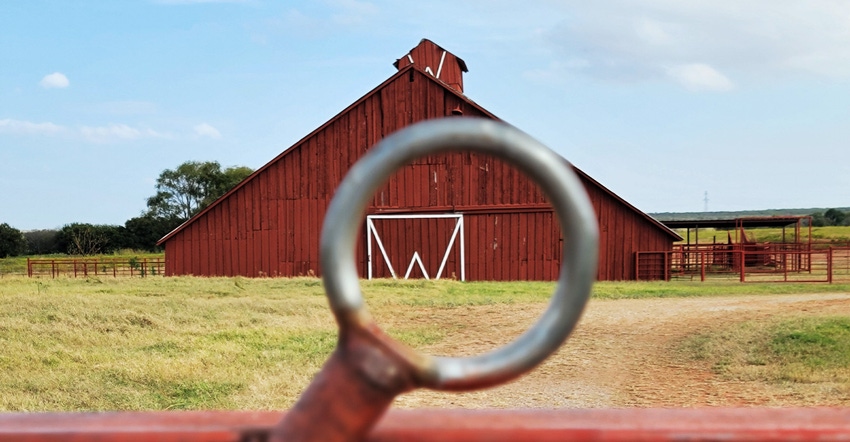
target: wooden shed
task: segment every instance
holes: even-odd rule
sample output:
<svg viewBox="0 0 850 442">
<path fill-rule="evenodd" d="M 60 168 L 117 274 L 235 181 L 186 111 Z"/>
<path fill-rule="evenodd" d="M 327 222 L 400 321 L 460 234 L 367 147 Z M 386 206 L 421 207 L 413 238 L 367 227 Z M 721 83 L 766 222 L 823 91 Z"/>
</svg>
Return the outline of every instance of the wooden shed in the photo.
<svg viewBox="0 0 850 442">
<path fill-rule="evenodd" d="M 318 243 L 324 212 L 347 170 L 372 146 L 389 134 L 421 120 L 449 117 L 498 118 L 463 95 L 463 73 L 468 71 L 464 61 L 425 38 L 416 47 L 395 62 L 396 73 L 255 172 L 236 187 L 159 241 L 165 245 L 167 275 L 231 276 L 281 276 L 320 275 Z M 552 208 L 530 180 L 499 159 L 472 153 L 455 153 L 424 158 L 402 169 L 374 195 L 366 220 L 351 220 L 362 223 L 362 238 L 355 251 L 362 277 L 419 277 L 476 280 L 557 280 L 563 242 Z M 670 250 L 678 235 L 580 171 L 575 169 L 585 186 L 599 218 L 601 242 L 598 280 L 635 280 L 635 251 Z"/>
</svg>

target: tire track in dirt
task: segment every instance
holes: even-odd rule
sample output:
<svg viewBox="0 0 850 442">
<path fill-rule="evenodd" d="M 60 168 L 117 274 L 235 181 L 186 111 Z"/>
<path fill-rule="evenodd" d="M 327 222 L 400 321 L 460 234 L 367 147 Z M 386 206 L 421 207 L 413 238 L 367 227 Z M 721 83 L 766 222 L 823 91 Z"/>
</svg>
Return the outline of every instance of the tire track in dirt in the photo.
<svg viewBox="0 0 850 442">
<path fill-rule="evenodd" d="M 739 322 L 805 314 L 850 315 L 850 294 L 813 294 L 626 300 L 591 300 L 576 330 L 561 350 L 529 374 L 511 383 L 483 391 L 460 393 L 417 391 L 401 396 L 394 406 L 402 408 L 427 407 L 456 408 L 540 408 L 764 406 L 850 405 L 845 402 L 807 397 L 765 383 L 732 381 L 717 377 L 706 364 L 682 360 L 671 350 L 688 336 Z M 494 305 L 444 309 L 426 309 L 405 320 L 437 324 L 445 329 L 448 336 L 440 343 L 421 350 L 427 353 L 458 356 L 482 353 L 503 345 L 512 340 L 534 322 L 545 306 L 520 304 L 507 306 Z"/>
</svg>

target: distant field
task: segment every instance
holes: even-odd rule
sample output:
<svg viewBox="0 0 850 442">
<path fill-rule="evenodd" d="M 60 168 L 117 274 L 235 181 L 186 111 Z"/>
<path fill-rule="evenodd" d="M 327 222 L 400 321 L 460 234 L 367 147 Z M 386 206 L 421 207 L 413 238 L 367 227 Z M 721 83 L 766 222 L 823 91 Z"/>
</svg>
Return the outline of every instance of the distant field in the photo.
<svg viewBox="0 0 850 442">
<path fill-rule="evenodd" d="M 179 409 L 281 409 L 289 407 L 335 346 L 336 327 L 318 278 L 272 279 L 218 278 L 50 278 L 3 277 L 0 281 L 0 394 L 0 410 L 156 410 Z M 501 321 L 523 329 L 527 316 L 511 317 L 515 313 L 537 315 L 545 306 L 555 284 L 539 282 L 494 283 L 481 282 L 377 280 L 361 282 L 370 308 L 384 330 L 416 348 L 461 348 L 469 338 L 462 334 L 477 327 L 487 328 Z M 849 285 L 676 283 L 600 283 L 595 286 L 593 297 L 601 302 L 640 302 L 663 298 L 686 300 L 748 295 L 773 296 L 778 293 L 850 293 Z M 490 331 L 491 338 L 508 339 L 509 335 Z M 602 335 L 618 332 L 613 327 Z"/>
<path fill-rule="evenodd" d="M 818 241 L 850 242 L 850 226 L 826 226 L 822 227 L 812 227 L 812 239 Z M 745 229 L 749 239 L 761 242 L 771 242 L 773 243 L 782 242 L 783 238 L 783 233 L 781 228 L 758 228 L 754 229 Z M 709 244 L 714 242 L 721 243 L 726 243 L 730 233 L 734 242 L 735 239 L 735 231 L 720 230 L 712 228 L 699 228 L 699 241 L 703 244 Z M 785 240 L 791 242 L 794 238 L 794 226 L 785 229 Z M 809 233 L 807 227 L 801 229 L 801 241 L 807 241 Z M 688 237 L 685 229 L 675 229 L 684 238 Z M 691 239 L 693 243 L 696 239 L 695 232 L 691 230 Z"/>
</svg>

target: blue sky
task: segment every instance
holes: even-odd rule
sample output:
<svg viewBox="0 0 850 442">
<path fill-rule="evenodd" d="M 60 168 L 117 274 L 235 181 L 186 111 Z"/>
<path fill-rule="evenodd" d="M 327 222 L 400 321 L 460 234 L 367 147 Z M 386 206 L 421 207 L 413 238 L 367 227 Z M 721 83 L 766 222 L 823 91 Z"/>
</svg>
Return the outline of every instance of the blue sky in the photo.
<svg viewBox="0 0 850 442">
<path fill-rule="evenodd" d="M 280 1 L 252 0 L 112 0 L 46 1 L 0 1 L 0 220 L 22 230 L 54 228 L 73 222 L 119 225 L 142 212 L 159 173 L 190 159 L 258 168 L 394 73 L 392 63 L 426 37 L 464 59 L 470 70 L 465 77 L 465 95 L 501 118 L 536 137 L 634 205 L 647 212 L 703 211 L 707 191 L 709 211 L 850 206 L 850 2 L 821 0 L 629 0 L 526 0 L 397 2 L 357 0 Z"/>
</svg>

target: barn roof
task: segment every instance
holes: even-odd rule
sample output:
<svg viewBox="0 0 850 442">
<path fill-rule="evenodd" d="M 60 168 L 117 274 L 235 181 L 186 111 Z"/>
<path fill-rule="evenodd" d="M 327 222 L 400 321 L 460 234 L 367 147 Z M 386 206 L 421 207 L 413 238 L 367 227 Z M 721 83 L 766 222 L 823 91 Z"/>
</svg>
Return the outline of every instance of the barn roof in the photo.
<svg viewBox="0 0 850 442">
<path fill-rule="evenodd" d="M 246 178 L 232 189 L 158 241 L 156 245 L 161 245 L 213 209 L 223 201 L 280 160 L 298 149 L 314 136 L 375 94 L 400 77 L 409 73 L 414 73 L 436 83 L 488 117 L 499 121 L 503 121 L 451 86 L 437 78 L 422 67 L 415 64 L 408 64 L 393 75 L 337 114 L 322 125 L 311 132 Z M 676 241 L 682 240 L 681 236 L 662 223 L 634 206 L 575 166 L 569 163 L 579 176 L 592 183 L 601 190 L 664 232 Z M 458 58 L 462 68 L 467 72 L 465 63 Z"/>
</svg>

